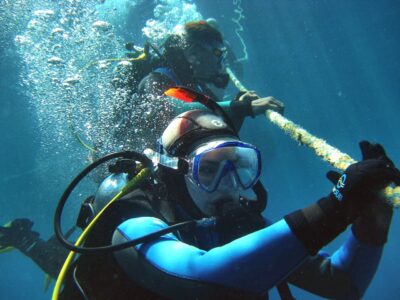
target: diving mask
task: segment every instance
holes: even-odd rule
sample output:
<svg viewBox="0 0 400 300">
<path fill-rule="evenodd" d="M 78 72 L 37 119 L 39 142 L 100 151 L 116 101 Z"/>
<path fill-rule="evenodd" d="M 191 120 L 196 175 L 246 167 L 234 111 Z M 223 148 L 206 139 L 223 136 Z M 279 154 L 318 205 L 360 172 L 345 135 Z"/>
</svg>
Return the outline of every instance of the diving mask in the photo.
<svg viewBox="0 0 400 300">
<path fill-rule="evenodd" d="M 220 184 L 225 176 L 232 176 L 242 190 L 250 189 L 257 181 L 261 172 L 261 156 L 259 150 L 252 145 L 238 141 L 212 141 L 201 146 L 189 156 L 189 166 L 187 175 L 193 181 L 204 191 L 211 193 L 215 191 L 219 188 Z"/>
<path fill-rule="evenodd" d="M 219 140 L 205 143 L 198 148 L 185 158 L 171 156 L 157 152 L 147 148 L 144 153 L 147 157 L 151 158 L 155 165 L 159 164 L 184 174 L 199 187 L 206 192 L 211 193 L 217 190 L 224 178 L 231 175 L 238 184 L 241 189 L 246 190 L 253 187 L 259 178 L 261 173 L 261 155 L 259 150 L 253 145 L 234 140 L 230 141 L 223 141 Z"/>
</svg>

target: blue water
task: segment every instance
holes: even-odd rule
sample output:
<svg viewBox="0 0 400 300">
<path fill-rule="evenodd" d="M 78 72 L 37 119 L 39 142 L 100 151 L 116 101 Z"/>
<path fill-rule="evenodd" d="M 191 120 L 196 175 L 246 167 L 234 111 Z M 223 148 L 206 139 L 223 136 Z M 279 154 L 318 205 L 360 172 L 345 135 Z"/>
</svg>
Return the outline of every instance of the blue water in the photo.
<svg viewBox="0 0 400 300">
<path fill-rule="evenodd" d="M 254 0 L 241 3 L 245 18 L 241 20 L 244 29 L 242 36 L 248 50 L 248 60 L 243 63 L 245 71 L 244 84 L 261 95 L 272 95 L 285 103 L 287 117 L 357 159 L 360 157 L 357 143 L 363 139 L 382 143 L 393 161 L 400 164 L 400 143 L 396 129 L 400 127 L 398 115 L 400 111 L 400 35 L 400 1 L 396 0 L 342 0 L 338 1 L 316 0 L 292 1 Z M 6 30 L 1 34 L 0 61 L 0 139 L 1 143 L 0 154 L 0 223 L 19 217 L 29 217 L 35 221 L 34 229 L 40 232 L 43 238 L 49 238 L 53 231 L 52 220 L 57 200 L 74 174 L 84 166 L 86 154 L 72 138 L 67 146 L 56 139 L 43 142 L 43 138 L 53 129 L 43 127 L 35 101 L 26 92 L 26 86 L 21 84 L 21 74 L 27 74 L 19 49 L 12 41 L 26 26 L 30 11 L 17 16 L 18 11 L 3 11 L 8 1 L 0 0 L 0 23 Z M 257 145 L 265 154 L 263 181 L 268 188 L 270 197 L 266 214 L 275 221 L 287 213 L 311 203 L 329 192 L 331 187 L 324 175 L 331 168 L 307 149 L 298 145 L 262 117 L 247 120 L 241 133 L 242 138 Z M 0 256 L 0 299 L 50 299 L 50 293 L 43 293 L 43 274 L 29 259 L 14 251 Z M 400 299 L 399 272 L 400 219 L 396 210 L 389 239 L 378 271 L 364 298 L 369 299 Z M 230 1 L 220 0 L 194 1 L 203 17 L 217 17 L 221 29 L 238 56 L 242 56 L 243 48 L 234 30 L 234 6 Z M 129 40 L 132 36 L 137 40 L 143 40 L 140 31 L 152 9 L 148 1 L 137 19 L 130 15 L 129 22 L 121 22 L 117 32 L 123 40 Z M 295 288 L 294 295 L 299 299 L 319 299 Z M 328 247 L 327 251 L 334 251 L 344 239 L 344 234 Z M 271 299 L 278 299 L 273 290 Z M 72 213 L 66 219 L 73 220 Z M 14 26 L 10 21 L 20 23 Z"/>
</svg>

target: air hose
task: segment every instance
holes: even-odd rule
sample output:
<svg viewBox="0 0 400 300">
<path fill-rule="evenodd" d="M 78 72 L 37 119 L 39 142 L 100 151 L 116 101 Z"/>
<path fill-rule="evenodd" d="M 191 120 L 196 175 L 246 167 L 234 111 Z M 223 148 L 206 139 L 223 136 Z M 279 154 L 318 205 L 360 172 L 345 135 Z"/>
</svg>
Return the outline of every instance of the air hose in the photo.
<svg viewBox="0 0 400 300">
<path fill-rule="evenodd" d="M 343 171 L 350 165 L 357 162 L 347 154 L 330 145 L 324 140 L 313 135 L 301 127 L 300 125 L 296 124 L 275 111 L 267 110 L 265 113 L 268 120 L 269 120 L 276 125 L 291 137 L 291 138 L 313 150 L 315 154 L 334 167 L 342 171 Z M 387 186 L 383 191 L 386 200 L 395 208 L 400 207 L 400 187 Z M 226 69 L 231 80 L 240 91 L 246 92 L 249 91 L 245 87 L 235 75 L 229 67 Z"/>
</svg>

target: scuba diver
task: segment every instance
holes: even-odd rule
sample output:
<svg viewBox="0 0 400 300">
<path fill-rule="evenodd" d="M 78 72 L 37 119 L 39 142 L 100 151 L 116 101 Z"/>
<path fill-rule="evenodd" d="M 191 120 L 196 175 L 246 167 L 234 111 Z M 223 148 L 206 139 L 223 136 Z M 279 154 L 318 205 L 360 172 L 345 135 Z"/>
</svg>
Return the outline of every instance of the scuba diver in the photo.
<svg viewBox="0 0 400 300">
<path fill-rule="evenodd" d="M 115 130 L 116 139 L 122 143 L 129 144 L 126 148 L 141 151 L 148 147 L 154 148 L 153 142 L 159 137 L 163 130 L 174 117 L 182 112 L 203 107 L 192 103 L 184 103 L 165 98 L 164 93 L 167 89 L 176 86 L 183 86 L 197 91 L 210 97 L 219 103 L 230 116 L 234 122 L 237 130 L 239 130 L 245 117 L 249 116 L 254 117 L 270 109 L 283 114 L 284 107 L 283 103 L 271 97 L 261 98 L 253 92 L 239 92 L 232 101 L 220 101 L 218 94 L 222 94 L 229 82 L 229 76 L 226 71 L 227 66 L 240 71 L 237 67 L 238 63 L 234 58 L 232 51 L 227 51 L 227 45 L 221 33 L 216 27 L 215 22 L 199 21 L 186 23 L 182 34 L 171 34 L 164 43 L 162 52 L 149 43 L 142 53 L 144 58 L 118 64 L 113 84 L 116 89 L 116 96 L 115 121 L 118 125 Z M 136 136 L 136 141 L 131 137 Z"/>
<path fill-rule="evenodd" d="M 149 149 L 143 153 L 153 162 L 153 172 L 139 187 L 116 201 L 105 211 L 85 240 L 84 247 L 100 247 L 106 245 L 119 245 L 127 241 L 134 241 L 150 234 L 151 238 L 137 242 L 135 246 L 112 252 L 101 251 L 81 254 L 69 267 L 59 299 L 267 299 L 269 290 L 276 285 L 283 299 L 293 299 L 286 281 L 321 297 L 340 299 L 358 299 L 362 297 L 375 274 L 387 237 L 393 209 L 379 197 L 379 190 L 391 183 L 400 184 L 400 173 L 386 154 L 382 146 L 364 141 L 360 143 L 363 160 L 347 168 L 343 174 L 331 171 L 326 176 L 336 185 L 327 196 L 302 209 L 289 213 L 274 224 L 261 215 L 266 206 L 267 194 L 259 180 L 261 172 L 261 153 L 256 147 L 240 140 L 235 129 L 220 115 L 205 110 L 193 110 L 181 114 L 172 121 L 162 134 L 157 152 Z M 352 225 L 348 238 L 332 256 L 320 251 L 350 225 Z M 193 225 L 166 232 L 171 224 L 190 220 L 201 220 Z M 129 173 L 111 174 L 102 185 L 106 185 L 109 179 L 124 181 Z M 96 210 L 105 205 L 107 197 L 103 197 Z M 118 192 L 105 189 L 111 196 Z"/>
</svg>

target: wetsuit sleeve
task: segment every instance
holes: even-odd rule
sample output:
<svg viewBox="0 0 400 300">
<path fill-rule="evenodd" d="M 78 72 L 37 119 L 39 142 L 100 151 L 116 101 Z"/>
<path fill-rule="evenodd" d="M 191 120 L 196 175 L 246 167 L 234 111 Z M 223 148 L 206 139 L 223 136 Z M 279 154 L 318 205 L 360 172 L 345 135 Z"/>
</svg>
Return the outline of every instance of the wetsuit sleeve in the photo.
<svg viewBox="0 0 400 300">
<path fill-rule="evenodd" d="M 35 244 L 28 249 L 22 252 L 27 256 L 33 260 L 44 272 L 48 274 L 53 278 L 57 278 L 60 270 L 69 252 L 69 251 L 60 244 L 55 236 L 52 236 L 47 242 L 39 238 L 36 240 Z"/>
<path fill-rule="evenodd" d="M 291 231 L 286 221 L 282 220 L 270 226 L 237 239 L 228 244 L 205 251 L 180 241 L 173 235 L 164 236 L 152 242 L 136 246 L 137 259 L 143 259 L 154 267 L 155 271 L 150 280 L 143 280 L 144 284 L 148 284 L 149 289 L 158 290 L 162 284 L 157 283 L 157 277 L 179 278 L 187 281 L 204 282 L 211 283 L 255 293 L 265 293 L 284 278 L 308 257 L 308 253 L 306 249 Z M 123 240 L 131 240 L 166 227 L 165 223 L 157 219 L 149 217 L 143 217 L 128 220 L 121 224 L 114 235 L 114 239 L 118 236 L 123 237 Z M 143 270 L 140 275 L 134 269 L 138 270 L 138 267 L 129 269 L 129 258 L 121 256 L 117 253 L 116 258 L 128 274 L 138 280 L 143 277 Z M 130 249 L 132 254 L 136 249 Z"/>
<path fill-rule="evenodd" d="M 351 233 L 346 242 L 331 256 L 324 252 L 320 252 L 315 256 L 308 258 L 304 264 L 293 274 L 289 278 L 289 282 L 313 293 L 327 298 L 342 299 L 358 299 L 362 297 L 373 277 L 379 264 L 382 253 L 383 247 L 363 244 Z"/>
</svg>

